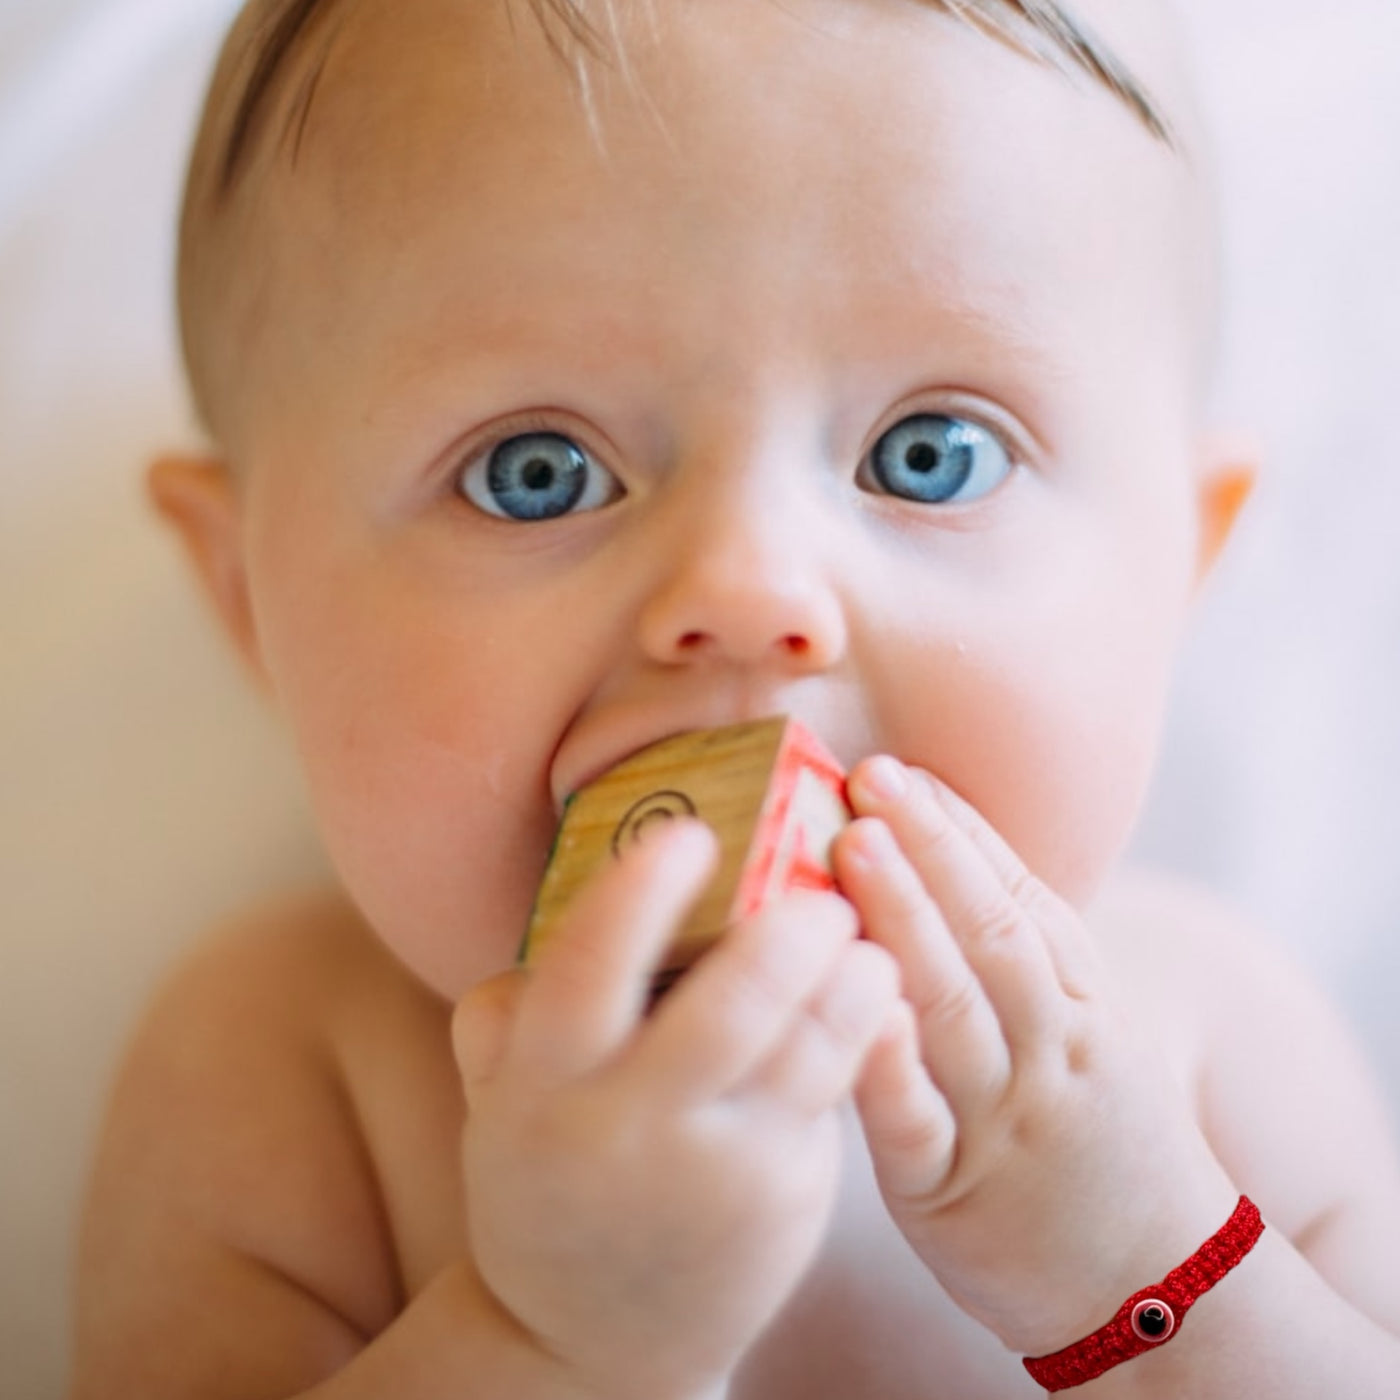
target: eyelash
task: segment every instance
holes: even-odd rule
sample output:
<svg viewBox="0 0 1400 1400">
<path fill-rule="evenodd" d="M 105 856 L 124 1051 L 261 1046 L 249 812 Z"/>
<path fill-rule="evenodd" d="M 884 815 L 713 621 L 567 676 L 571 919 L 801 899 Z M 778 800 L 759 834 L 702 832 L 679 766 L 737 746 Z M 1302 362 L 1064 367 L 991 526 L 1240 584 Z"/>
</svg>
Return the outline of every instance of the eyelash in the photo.
<svg viewBox="0 0 1400 1400">
<path fill-rule="evenodd" d="M 1026 462 L 1025 434 L 981 406 L 968 404 L 961 395 L 946 395 L 931 404 L 905 403 L 885 420 L 861 454 L 856 467 L 856 481 L 873 494 L 930 507 L 968 505 L 994 494 Z M 486 516 L 528 523 L 567 518 L 596 511 L 627 497 L 628 492 L 619 475 L 606 464 L 612 454 L 595 451 L 578 425 L 561 422 L 561 415 L 533 411 L 495 425 L 489 436 L 453 458 L 452 482 L 457 495 Z M 995 443 L 1005 457 L 1006 472 L 994 484 L 965 503 L 952 498 L 929 500 L 901 494 L 879 481 L 874 462 L 876 450 L 898 428 L 920 419 L 965 423 Z M 616 488 L 605 500 L 595 500 L 583 511 L 574 510 L 576 498 L 560 516 L 514 516 L 503 510 L 493 510 L 474 499 L 462 485 L 470 468 L 491 465 L 496 453 L 515 440 L 534 438 L 561 440 L 573 446 L 595 470 L 606 472 Z"/>
</svg>

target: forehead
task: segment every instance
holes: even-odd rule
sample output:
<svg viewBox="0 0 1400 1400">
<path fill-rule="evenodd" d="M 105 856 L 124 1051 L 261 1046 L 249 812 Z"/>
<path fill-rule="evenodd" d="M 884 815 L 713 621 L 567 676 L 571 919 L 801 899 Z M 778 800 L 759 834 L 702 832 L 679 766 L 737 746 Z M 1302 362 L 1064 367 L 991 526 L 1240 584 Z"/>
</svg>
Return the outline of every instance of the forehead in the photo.
<svg viewBox="0 0 1400 1400">
<path fill-rule="evenodd" d="M 296 157 L 269 172 L 269 216 L 302 298 L 321 328 L 373 319 L 391 335 L 427 337 L 462 327 L 520 334 L 521 306 L 595 310 L 671 307 L 682 320 L 687 298 L 710 309 L 727 296 L 730 333 L 760 344 L 775 304 L 801 315 L 882 317 L 896 326 L 914 288 L 937 288 L 948 312 L 1028 340 L 1073 313 L 1085 340 L 1108 331 L 1095 315 L 1159 317 L 1182 302 L 1189 180 L 1187 168 L 1105 93 L 1028 60 L 938 11 L 902 0 L 707 0 L 703 6 L 656 3 L 620 11 L 615 57 L 568 71 L 548 33 L 519 8 L 470 0 L 358 1 L 340 13 Z M 1133 63 L 1150 54 L 1151 10 L 1128 5 L 1121 13 Z M 1081 305 L 1084 288 L 1108 282 L 1116 296 Z"/>
<path fill-rule="evenodd" d="M 785 77 L 821 84 L 825 95 L 839 101 L 849 88 L 863 104 L 873 95 L 865 79 L 886 73 L 891 116 L 904 96 L 892 87 L 903 76 L 926 88 L 931 78 L 946 87 L 952 75 L 927 67 L 937 50 L 955 42 L 965 51 L 970 31 L 1009 53 L 1007 34 L 1018 34 L 1043 57 L 1053 57 L 1048 41 L 1007 20 L 1004 33 L 989 27 L 978 15 L 1022 12 L 1021 0 L 977 0 L 976 4 L 938 0 L 721 0 L 702 7 L 657 0 L 603 6 L 607 32 L 599 33 L 596 18 L 565 22 L 579 0 L 395 0 L 320 0 L 320 16 L 330 18 L 328 37 L 316 47 L 292 113 L 299 153 L 311 103 L 319 98 L 317 127 L 334 131 L 352 104 L 361 107 L 359 137 L 377 114 L 391 117 L 384 130 L 400 129 L 450 92 L 463 119 L 508 121 L 521 104 L 538 111 L 537 96 L 557 97 L 566 68 L 597 143 L 603 115 L 615 124 L 644 114 L 676 120 L 687 101 L 716 96 L 706 78 L 719 70 L 725 98 L 759 87 L 776 106 L 795 90 Z M 1110 37 L 1127 41 L 1150 83 L 1177 97 L 1167 12 L 1149 0 L 1114 0 Z M 1034 64 L 1003 64 L 995 76 L 1010 115 Z M 1077 28 L 1060 35 L 1067 49 L 1120 68 L 1096 26 L 1076 49 Z M 1107 88 L 1091 88 L 1083 72 L 1072 75 L 1093 106 L 1107 107 Z M 284 19 L 316 12 L 317 0 L 303 0 L 284 11 Z M 712 128 L 721 108 L 711 101 L 701 120 Z M 1026 10 L 1059 13 L 1053 5 L 1025 6 Z M 716 16 L 723 13 L 723 33 L 717 33 Z"/>
<path fill-rule="evenodd" d="M 1162 109 L 1094 26 L 1086 26 L 1079 11 L 1097 0 L 1083 0 L 1072 10 L 1068 0 L 909 0 L 950 13 L 1030 56 L 1086 74 L 1121 101 L 1155 135 L 1171 144 L 1174 135 Z M 235 26 L 220 61 L 211 111 L 228 105 L 229 119 L 222 137 L 216 184 L 223 193 L 232 185 L 263 112 L 297 49 L 337 8 L 337 0 L 250 0 Z M 608 1 L 604 34 L 589 10 L 589 0 L 522 0 L 544 26 L 561 58 L 571 49 L 597 57 L 619 38 L 618 13 Z M 1169 0 L 1120 0 L 1114 19 L 1162 29 Z M 304 81 L 293 113 L 297 144 L 325 62 L 324 44 L 310 76 Z M 352 0 L 339 0 L 342 12 Z M 234 54 L 239 52 L 245 61 L 235 63 Z"/>
</svg>

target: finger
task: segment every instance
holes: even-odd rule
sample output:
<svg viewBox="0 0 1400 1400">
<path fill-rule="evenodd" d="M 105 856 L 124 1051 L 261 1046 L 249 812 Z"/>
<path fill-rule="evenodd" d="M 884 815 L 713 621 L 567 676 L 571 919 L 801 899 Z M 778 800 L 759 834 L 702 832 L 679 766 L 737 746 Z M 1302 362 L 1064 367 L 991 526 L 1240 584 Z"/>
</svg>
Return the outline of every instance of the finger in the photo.
<svg viewBox="0 0 1400 1400">
<path fill-rule="evenodd" d="M 956 1122 L 952 1108 L 928 1077 L 921 1064 L 915 1013 L 909 1003 L 900 1003 L 867 1058 L 854 1088 L 854 1097 L 880 1187 L 887 1196 L 907 1201 L 935 1192 L 952 1170 L 957 1139 Z"/>
<path fill-rule="evenodd" d="M 667 947 L 710 876 L 718 856 L 715 836 L 701 822 L 676 820 L 661 827 L 606 868 L 582 892 L 527 974 L 529 981 L 515 1025 L 510 1051 L 522 1068 L 544 1078 L 571 1078 L 585 1074 L 616 1054 L 634 1030 L 647 1004 L 651 979 Z"/>
<path fill-rule="evenodd" d="M 770 904 L 736 926 L 696 964 L 661 1003 L 636 1051 L 639 1071 L 666 1085 L 678 1101 L 702 1102 L 736 1091 L 780 1044 L 807 1001 L 826 978 L 842 950 L 852 944 L 859 929 L 854 911 L 844 898 L 827 893 L 797 892 Z"/>
<path fill-rule="evenodd" d="M 838 840 L 834 853 L 839 880 L 860 913 L 866 936 L 889 951 L 901 968 L 904 996 L 917 1014 L 921 1052 L 925 1065 L 958 1114 L 965 1115 L 999 1095 L 1011 1076 L 1011 1055 L 994 1007 L 920 878 L 882 820 L 860 818 Z"/>
<path fill-rule="evenodd" d="M 476 985 L 463 996 L 453 1013 L 451 1028 L 453 1046 L 465 1092 L 469 1095 L 495 1077 L 526 983 L 526 974 L 519 969 L 512 969 Z"/>
<path fill-rule="evenodd" d="M 1098 982 L 1099 957 L 1077 912 L 1064 900 L 1031 872 L 1007 841 L 967 800 L 929 772 L 913 769 L 915 779 L 929 786 L 950 816 L 981 853 L 1001 881 L 1041 931 L 1064 992 L 1079 1000 L 1091 995 Z"/>
<path fill-rule="evenodd" d="M 832 1108 L 849 1095 L 868 1053 L 888 1025 L 899 1000 L 899 970 L 891 956 L 872 943 L 856 941 L 844 949 L 821 984 L 790 1025 L 789 1032 L 741 1090 L 745 1095 L 776 1101 L 803 1117 L 814 1117 Z"/>
<path fill-rule="evenodd" d="M 861 764 L 849 785 L 856 810 L 884 820 L 946 922 L 996 1014 L 1013 1057 L 1040 1048 L 1062 1031 L 1066 1002 L 1043 935 L 968 834 L 954 821 L 930 785 L 914 781 L 909 770 L 887 758 Z M 891 787 L 877 780 L 884 774 L 895 780 Z"/>
</svg>

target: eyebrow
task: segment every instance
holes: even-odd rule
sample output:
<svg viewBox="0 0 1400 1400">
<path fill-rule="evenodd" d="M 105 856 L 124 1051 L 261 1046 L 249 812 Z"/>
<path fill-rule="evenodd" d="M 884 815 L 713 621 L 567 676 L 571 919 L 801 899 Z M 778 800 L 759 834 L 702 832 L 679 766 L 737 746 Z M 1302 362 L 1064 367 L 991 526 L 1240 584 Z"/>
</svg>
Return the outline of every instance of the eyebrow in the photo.
<svg viewBox="0 0 1400 1400">
<path fill-rule="evenodd" d="M 1057 0 L 920 0 L 1008 43 L 1031 57 L 1080 69 L 1124 104 L 1152 135 L 1170 147 L 1175 144 L 1169 125 L 1153 100 L 1116 56 Z M 260 108 L 268 102 L 278 76 L 300 37 L 316 16 L 327 14 L 338 0 L 287 0 L 270 15 L 253 41 L 258 55 L 235 112 L 220 172 L 219 194 L 228 194 L 249 145 Z M 570 39 L 595 56 L 605 50 L 597 31 L 584 9 L 585 0 L 530 0 L 554 43 L 547 21 L 551 16 L 563 25 Z M 325 53 L 305 80 L 283 136 L 295 125 L 294 164 L 326 58 Z"/>
</svg>

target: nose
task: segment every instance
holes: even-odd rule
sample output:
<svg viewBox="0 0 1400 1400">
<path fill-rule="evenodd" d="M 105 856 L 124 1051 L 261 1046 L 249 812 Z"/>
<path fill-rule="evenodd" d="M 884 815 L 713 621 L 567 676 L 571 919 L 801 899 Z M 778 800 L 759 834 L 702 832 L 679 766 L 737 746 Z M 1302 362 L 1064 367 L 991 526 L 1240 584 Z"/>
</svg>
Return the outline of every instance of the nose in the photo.
<svg viewBox="0 0 1400 1400">
<path fill-rule="evenodd" d="M 638 625 L 641 646 L 649 657 L 664 664 L 712 664 L 770 668 L 781 674 L 809 674 L 830 668 L 843 657 L 847 644 L 846 616 L 836 581 L 823 561 L 822 532 L 817 522 L 782 511 L 780 503 L 720 498 L 698 511 L 691 509 L 677 522 L 661 581 L 646 601 Z"/>
</svg>

